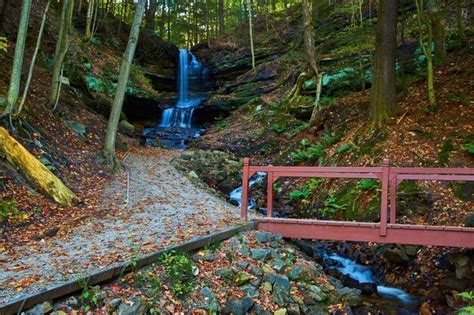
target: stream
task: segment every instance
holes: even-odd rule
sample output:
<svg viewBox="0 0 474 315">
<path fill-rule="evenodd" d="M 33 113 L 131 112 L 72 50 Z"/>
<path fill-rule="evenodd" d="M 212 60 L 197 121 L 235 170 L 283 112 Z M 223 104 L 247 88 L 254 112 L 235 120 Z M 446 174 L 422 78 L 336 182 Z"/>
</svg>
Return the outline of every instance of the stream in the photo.
<svg viewBox="0 0 474 315">
<path fill-rule="evenodd" d="M 201 93 L 208 80 L 208 70 L 197 58 L 193 53 L 185 49 L 179 49 L 178 98 L 174 107 L 167 108 L 163 111 L 160 123 L 151 128 L 145 128 L 144 133 L 146 146 L 160 146 L 165 148 L 182 149 L 187 148 L 187 143 L 191 140 L 200 136 L 204 129 L 192 124 L 193 114 L 195 110 L 205 99 Z"/>
<path fill-rule="evenodd" d="M 322 264 L 326 270 L 336 269 L 341 275 L 346 276 L 353 280 L 352 286 L 359 289 L 365 287 L 371 288 L 370 292 L 365 292 L 369 294 L 364 294 L 364 302 L 372 306 L 371 311 L 378 311 L 399 314 L 417 314 L 418 299 L 404 290 L 399 288 L 386 286 L 381 283 L 382 275 L 375 275 L 370 266 L 364 266 L 349 258 L 343 257 L 337 253 L 332 251 L 317 241 L 311 241 L 315 256 L 323 260 Z M 242 188 L 241 186 L 230 192 L 229 197 L 231 203 L 241 206 Z M 263 181 L 266 176 L 266 172 L 259 172 L 250 178 L 249 183 L 249 189 L 253 186 Z M 256 199 L 249 196 L 248 205 L 248 209 L 254 209 L 258 212 L 266 215 L 266 209 L 257 207 Z M 281 217 L 277 211 L 273 211 L 273 217 Z"/>
</svg>

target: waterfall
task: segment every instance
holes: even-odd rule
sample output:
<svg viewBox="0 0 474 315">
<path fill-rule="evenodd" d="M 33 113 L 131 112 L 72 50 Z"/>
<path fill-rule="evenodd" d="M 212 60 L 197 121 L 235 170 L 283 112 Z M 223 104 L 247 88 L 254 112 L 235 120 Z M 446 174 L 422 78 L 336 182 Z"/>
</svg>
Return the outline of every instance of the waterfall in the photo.
<svg viewBox="0 0 474 315">
<path fill-rule="evenodd" d="M 203 98 L 189 98 L 189 91 L 190 83 L 196 83 L 207 75 L 207 69 L 204 69 L 202 65 L 196 57 L 189 51 L 185 49 L 179 49 L 179 62 L 178 85 L 178 100 L 175 107 L 165 109 L 161 117 L 160 127 L 191 128 L 191 123 L 194 110 L 201 102 Z"/>
</svg>

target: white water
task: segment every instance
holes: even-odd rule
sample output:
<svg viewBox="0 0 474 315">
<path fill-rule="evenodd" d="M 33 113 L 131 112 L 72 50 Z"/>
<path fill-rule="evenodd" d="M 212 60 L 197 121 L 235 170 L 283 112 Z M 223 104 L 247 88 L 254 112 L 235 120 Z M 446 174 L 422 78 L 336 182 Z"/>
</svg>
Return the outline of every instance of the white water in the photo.
<svg viewBox="0 0 474 315">
<path fill-rule="evenodd" d="M 238 206 L 241 206 L 242 194 L 242 186 L 239 187 L 230 192 L 229 197 L 230 199 L 238 204 Z M 256 184 L 260 182 L 265 178 L 266 174 L 265 172 L 257 172 L 257 174 L 256 174 L 250 178 L 249 183 L 249 188 Z M 248 201 L 248 209 L 252 209 L 255 208 L 256 204 L 256 200 L 251 198 Z"/>
<path fill-rule="evenodd" d="M 370 268 L 356 263 L 349 259 L 341 257 L 334 253 L 330 255 L 325 254 L 325 258 L 327 258 L 339 262 L 341 266 L 336 269 L 343 274 L 348 276 L 355 280 L 359 281 L 361 283 L 373 283 L 378 284 Z M 405 291 L 401 289 L 379 285 L 377 285 L 377 290 L 379 294 L 383 296 L 400 300 L 403 303 L 408 305 L 416 303 L 416 299 Z"/>
<path fill-rule="evenodd" d="M 194 78 L 199 77 L 205 78 L 207 75 L 207 71 L 193 54 L 189 51 L 185 49 L 179 49 L 179 63 L 178 86 L 178 100 L 175 107 L 168 108 L 164 110 L 161 118 L 160 127 L 168 127 L 191 128 L 192 117 L 194 110 L 201 102 L 202 98 L 189 98 L 190 77 Z"/>
</svg>

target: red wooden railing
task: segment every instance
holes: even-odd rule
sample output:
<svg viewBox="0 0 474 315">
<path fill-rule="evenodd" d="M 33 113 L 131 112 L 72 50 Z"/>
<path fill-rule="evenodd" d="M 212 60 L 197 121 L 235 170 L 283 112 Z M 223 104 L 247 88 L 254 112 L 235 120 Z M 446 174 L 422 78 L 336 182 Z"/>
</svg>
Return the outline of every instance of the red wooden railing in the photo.
<svg viewBox="0 0 474 315">
<path fill-rule="evenodd" d="M 282 234 L 287 237 L 332 240 L 373 242 L 462 247 L 474 248 L 474 228 L 446 226 L 435 226 L 400 224 L 396 224 L 397 192 L 397 187 L 404 180 L 460 181 L 474 181 L 474 168 L 424 168 L 402 167 L 390 167 L 389 160 L 383 160 L 383 167 L 308 167 L 276 166 L 256 166 L 250 165 L 250 159 L 244 158 L 242 199 L 241 208 L 241 220 L 247 220 L 248 188 L 250 177 L 257 172 L 267 172 L 267 218 L 256 218 L 257 228 L 271 232 Z M 379 179 L 381 183 L 381 202 L 380 223 L 353 222 L 318 220 L 273 218 L 273 184 L 281 177 L 312 177 L 358 179 Z"/>
</svg>

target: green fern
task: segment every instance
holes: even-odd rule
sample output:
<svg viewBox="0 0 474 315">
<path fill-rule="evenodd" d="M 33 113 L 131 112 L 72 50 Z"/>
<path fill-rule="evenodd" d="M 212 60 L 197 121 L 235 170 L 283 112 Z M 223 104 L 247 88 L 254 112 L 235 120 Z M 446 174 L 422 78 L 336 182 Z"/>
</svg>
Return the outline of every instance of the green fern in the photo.
<svg viewBox="0 0 474 315">
<path fill-rule="evenodd" d="M 0 36 L 0 51 L 7 52 L 8 44 L 7 38 L 3 37 Z"/>
<path fill-rule="evenodd" d="M 463 146 L 463 149 L 470 154 L 474 155 L 474 143 L 468 143 Z"/>
</svg>

